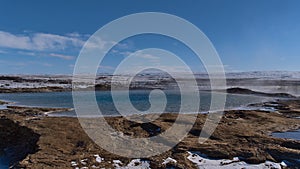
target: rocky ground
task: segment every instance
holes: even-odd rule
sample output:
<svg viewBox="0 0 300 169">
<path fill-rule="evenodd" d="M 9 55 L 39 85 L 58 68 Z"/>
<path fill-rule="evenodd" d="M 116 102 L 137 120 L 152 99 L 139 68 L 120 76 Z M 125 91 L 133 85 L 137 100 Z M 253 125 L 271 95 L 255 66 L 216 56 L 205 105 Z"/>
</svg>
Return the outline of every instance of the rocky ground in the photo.
<svg viewBox="0 0 300 169">
<path fill-rule="evenodd" d="M 117 165 L 137 165 L 143 161 L 150 165 L 151 168 L 197 168 L 195 161 L 192 161 L 187 158 L 190 152 L 199 152 L 210 158 L 227 159 L 231 159 L 235 157 L 250 164 L 256 164 L 265 162 L 266 160 L 280 163 L 285 160 L 294 163 L 294 168 L 300 165 L 298 160 L 300 156 L 300 141 L 286 139 L 274 138 L 269 135 L 276 131 L 286 131 L 300 128 L 300 119 L 294 118 L 300 116 L 300 100 L 294 100 L 263 103 L 267 106 L 272 106 L 278 110 L 274 112 L 247 110 L 241 110 L 227 111 L 221 120 L 217 128 L 209 140 L 202 144 L 198 142 L 199 135 L 207 115 L 199 114 L 196 122 L 186 138 L 184 139 L 172 149 L 162 154 L 152 157 L 135 161 L 131 159 L 115 155 L 101 148 L 91 140 L 83 130 L 80 125 L 77 118 L 59 117 L 48 117 L 43 113 L 60 110 L 45 108 L 31 108 L 12 106 L 5 110 L 0 110 L 0 148 L 2 152 L 10 150 L 8 154 L 11 158 L 11 165 L 15 164 L 15 168 L 74 168 L 78 167 L 97 168 L 113 168 Z M 143 124 L 130 121 L 122 117 L 108 117 L 104 119 L 115 129 L 123 133 L 132 137 L 146 137 L 157 135 L 166 130 L 172 125 L 178 115 L 175 114 L 162 114 L 159 118 L 152 122 Z M 142 118 L 148 118 L 152 115 L 148 115 Z M 94 122 L 100 119 L 94 118 Z M 167 158 L 170 162 L 165 162 Z"/>
<path fill-rule="evenodd" d="M 170 76 L 165 74 L 141 73 L 132 78 L 132 76 L 126 75 L 114 75 L 114 76 L 106 74 L 96 76 L 95 83 L 90 84 L 83 81 L 88 77 L 82 76 L 83 82 L 77 84 L 72 86 L 72 75 L 0 75 L 0 93 L 32 92 L 52 92 L 71 91 L 72 89 L 86 90 L 95 88 L 97 90 L 109 90 L 113 84 L 117 88 L 123 88 L 130 82 L 130 89 L 172 89 L 176 88 L 176 81 L 189 82 L 188 76 L 183 74 L 175 80 Z M 299 78 L 300 72 L 244 72 L 242 73 L 232 73 L 226 74 L 227 79 L 226 79 L 228 91 L 227 92 L 231 93 L 250 94 L 254 94 L 262 96 L 275 97 L 279 96 L 282 97 L 287 97 L 300 96 L 300 83 Z M 199 90 L 210 90 L 210 80 L 206 74 L 195 74 L 195 77 L 198 84 Z M 219 86 L 218 90 L 227 90 L 223 86 Z M 112 77 L 114 77 L 114 81 L 112 83 Z"/>
<path fill-rule="evenodd" d="M 8 104 L 6 103 L 8 102 L 1 101 L 0 100 L 0 105 Z"/>
</svg>

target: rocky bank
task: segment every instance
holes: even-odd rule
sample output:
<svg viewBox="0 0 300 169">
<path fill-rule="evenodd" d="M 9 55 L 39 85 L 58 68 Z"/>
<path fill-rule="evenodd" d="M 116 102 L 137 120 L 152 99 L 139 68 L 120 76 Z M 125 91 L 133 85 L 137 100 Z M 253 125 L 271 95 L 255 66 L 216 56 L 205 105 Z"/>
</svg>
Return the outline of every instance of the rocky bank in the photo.
<svg viewBox="0 0 300 169">
<path fill-rule="evenodd" d="M 186 138 L 184 139 L 172 149 L 160 155 L 144 159 L 149 162 L 151 168 L 166 168 L 170 167 L 179 168 L 197 168 L 196 165 L 187 159 L 188 152 L 200 152 L 211 158 L 217 158 L 230 159 L 236 157 L 250 164 L 258 164 L 266 161 L 281 162 L 284 160 L 294 164 L 289 168 L 297 168 L 300 164 L 297 160 L 300 156 L 300 142 L 294 140 L 274 138 L 269 135 L 273 132 L 292 130 L 300 128 L 300 119 L 293 118 L 300 115 L 300 101 L 295 99 L 293 100 L 277 101 L 276 104 L 272 103 L 264 103 L 278 107 L 276 112 L 246 110 L 237 110 L 227 111 L 222 118 L 217 128 L 209 140 L 202 144 L 198 142 L 199 135 L 207 115 L 203 114 L 199 114 L 196 122 Z M 12 106 L 5 110 L 0 110 L 0 148 L 2 152 L 11 148 L 11 159 L 10 164 L 16 168 L 69 168 L 82 167 L 94 168 L 97 167 L 114 168 L 114 164 L 113 160 L 120 160 L 124 166 L 129 163 L 132 159 L 118 156 L 106 151 L 94 143 L 86 134 L 81 127 L 77 118 L 61 117 L 47 117 L 46 112 L 58 110 L 53 109 L 33 108 Z M 122 117 L 106 117 L 105 119 L 114 129 L 132 137 L 147 137 L 157 135 L 171 127 L 177 116 L 178 115 L 169 113 L 160 115 L 158 119 L 149 123 L 139 123 L 130 121 Z M 169 157 L 176 160 L 176 163 L 162 163 Z M 147 115 L 142 118 L 147 118 L 152 115 Z M 99 164 L 99 158 L 104 160 Z M 99 156 L 97 161 L 95 155 Z M 100 119 L 92 118 L 96 121 Z"/>
</svg>

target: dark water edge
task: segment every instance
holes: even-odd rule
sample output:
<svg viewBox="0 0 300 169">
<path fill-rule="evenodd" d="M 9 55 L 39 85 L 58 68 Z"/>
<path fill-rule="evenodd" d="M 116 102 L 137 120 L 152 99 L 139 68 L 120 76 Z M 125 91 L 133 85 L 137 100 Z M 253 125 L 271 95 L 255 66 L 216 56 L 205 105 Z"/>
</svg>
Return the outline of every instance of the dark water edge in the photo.
<svg viewBox="0 0 300 169">
<path fill-rule="evenodd" d="M 9 146 L 10 147 L 3 148 L 5 149 L 1 151 L 0 156 L 0 169 L 4 169 L 13 168 L 17 162 L 21 159 L 23 158 L 18 156 L 20 156 L 19 152 L 21 152 L 13 147 Z M 17 144 L 16 147 L 18 147 Z"/>
<path fill-rule="evenodd" d="M 276 132 L 272 133 L 272 136 L 275 137 L 280 138 L 291 139 L 300 141 L 300 129 L 291 131 L 283 132 Z"/>
<path fill-rule="evenodd" d="M 8 157 L 3 153 L 0 155 L 0 169 L 8 169 L 9 167 L 9 161 L 10 161 Z"/>
<path fill-rule="evenodd" d="M 300 141 L 300 129 L 296 130 L 295 130 L 283 132 L 273 132 L 272 135 L 273 137 L 286 139 L 290 139 L 298 141 Z M 289 167 L 298 169 L 300 166 L 300 159 L 294 159 L 292 160 L 288 160 L 290 161 L 284 160 L 283 162 Z"/>
<path fill-rule="evenodd" d="M 19 145 L 15 145 L 15 146 L 6 147 L 0 154 L 0 169 L 2 169 L 15 168 L 18 162 L 20 161 L 26 157 L 28 153 L 24 153 L 24 151 L 28 151 L 25 149 L 27 148 L 21 147 L 21 149 Z"/>
</svg>

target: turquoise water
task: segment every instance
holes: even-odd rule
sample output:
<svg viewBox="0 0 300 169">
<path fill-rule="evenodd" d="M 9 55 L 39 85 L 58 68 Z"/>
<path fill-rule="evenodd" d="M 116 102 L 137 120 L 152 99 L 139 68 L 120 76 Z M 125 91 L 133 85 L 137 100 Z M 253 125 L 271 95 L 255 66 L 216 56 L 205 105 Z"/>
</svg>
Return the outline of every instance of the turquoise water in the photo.
<svg viewBox="0 0 300 169">
<path fill-rule="evenodd" d="M 71 92 L 50 92 L 48 93 L 20 93 L 0 94 L 0 100 L 5 100 L 14 102 L 18 105 L 30 106 L 49 107 L 56 107 L 73 108 L 73 101 Z M 111 95 L 110 91 L 96 91 L 96 99 L 99 107 L 103 114 L 104 115 L 119 115 L 118 111 L 114 105 Z M 239 107 L 248 105 L 250 103 L 256 103 L 262 101 L 266 99 L 263 97 L 244 95 L 239 95 L 227 94 L 226 109 Z M 133 106 L 137 109 L 141 111 L 146 111 L 151 107 L 151 103 L 149 101 L 149 96 L 150 90 L 134 90 L 130 92 L 130 100 Z M 181 96 L 179 92 L 173 91 L 164 91 L 166 97 L 167 103 L 164 112 L 177 112 L 180 110 Z M 207 92 L 200 92 L 200 112 L 204 112 L 209 110 L 211 99 L 211 94 Z M 74 111 L 55 114 L 57 115 L 70 116 L 74 116 L 76 115 Z M 87 92 L 80 92 L 80 97 L 85 97 L 91 93 Z M 127 93 L 123 91 L 118 91 L 117 95 L 121 97 Z M 161 97 L 157 97 L 154 99 L 158 102 L 160 102 Z M 87 101 L 83 104 L 88 105 L 91 103 Z M 218 93 L 220 96 L 225 94 Z M 191 105 L 194 103 L 191 101 Z"/>
</svg>

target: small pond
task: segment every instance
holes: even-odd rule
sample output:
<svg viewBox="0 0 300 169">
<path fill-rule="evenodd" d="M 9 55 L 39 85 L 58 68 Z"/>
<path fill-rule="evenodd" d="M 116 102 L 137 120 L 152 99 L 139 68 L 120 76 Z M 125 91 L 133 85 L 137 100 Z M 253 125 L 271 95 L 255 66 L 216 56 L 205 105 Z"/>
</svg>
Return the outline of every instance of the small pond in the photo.
<svg viewBox="0 0 300 169">
<path fill-rule="evenodd" d="M 284 132 L 276 132 L 272 133 L 272 136 L 275 137 L 280 138 L 284 138 L 298 140 L 300 141 L 300 129 L 297 130 Z"/>
</svg>

